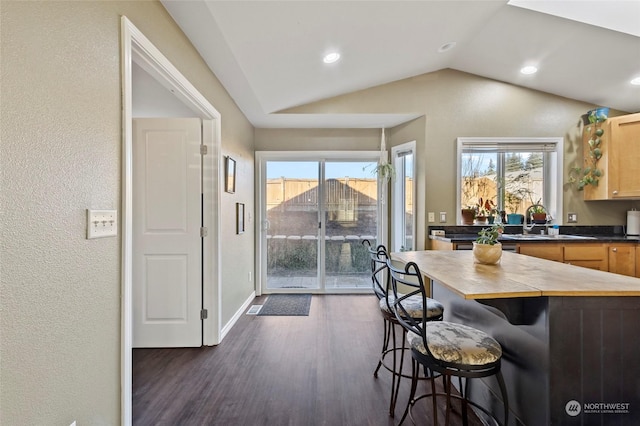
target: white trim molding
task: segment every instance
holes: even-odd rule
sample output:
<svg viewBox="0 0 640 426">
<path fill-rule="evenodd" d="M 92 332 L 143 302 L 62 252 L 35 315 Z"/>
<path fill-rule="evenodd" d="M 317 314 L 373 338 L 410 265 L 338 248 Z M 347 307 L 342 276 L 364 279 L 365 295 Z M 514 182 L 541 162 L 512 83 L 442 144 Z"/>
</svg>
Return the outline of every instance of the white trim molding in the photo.
<svg viewBox="0 0 640 426">
<path fill-rule="evenodd" d="M 122 119 L 123 148 L 122 155 L 121 248 L 122 252 L 121 275 L 122 290 L 121 357 L 121 424 L 127 426 L 132 424 L 132 280 L 133 231 L 132 208 L 132 85 L 132 61 L 139 65 L 192 110 L 195 116 L 202 118 L 203 128 L 203 143 L 207 146 L 209 154 L 205 156 L 203 165 L 204 181 L 212 182 L 204 191 L 204 221 L 209 230 L 209 238 L 205 239 L 203 254 L 205 261 L 203 271 L 203 307 L 210 312 L 209 318 L 203 321 L 203 344 L 214 345 L 221 341 L 221 295 L 220 220 L 219 207 L 221 199 L 220 189 L 221 115 L 207 100 L 135 26 L 126 16 L 121 16 L 121 57 L 122 103 L 123 112 Z"/>
</svg>

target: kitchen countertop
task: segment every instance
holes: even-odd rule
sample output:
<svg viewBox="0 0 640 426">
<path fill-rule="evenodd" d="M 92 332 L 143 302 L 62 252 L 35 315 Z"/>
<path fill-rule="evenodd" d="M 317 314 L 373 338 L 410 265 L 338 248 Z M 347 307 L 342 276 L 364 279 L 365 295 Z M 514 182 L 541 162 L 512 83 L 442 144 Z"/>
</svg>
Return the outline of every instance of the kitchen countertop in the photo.
<svg viewBox="0 0 640 426">
<path fill-rule="evenodd" d="M 540 235 L 541 238 L 523 237 L 519 238 L 515 235 L 511 237 L 506 238 L 502 237 L 498 239 L 502 242 L 531 243 L 568 242 L 577 243 L 601 242 L 603 243 L 612 242 L 623 242 L 640 243 L 640 236 L 635 236 L 613 235 L 583 234 L 579 236 L 590 237 L 585 239 L 579 238 L 563 237 L 563 233 L 557 236 L 545 235 Z M 460 242 L 474 242 L 478 236 L 477 234 L 447 234 L 440 236 L 429 235 L 430 239 L 453 243 Z"/>
<path fill-rule="evenodd" d="M 392 259 L 405 263 L 415 262 L 423 274 L 466 299 L 477 299 L 554 296 L 640 296 L 640 279 L 527 256 L 523 256 L 513 253 L 503 252 L 501 262 L 497 265 L 486 265 L 474 263 L 473 253 L 469 251 L 450 251 L 428 250 L 424 251 L 396 252 L 391 254 Z"/>
<path fill-rule="evenodd" d="M 552 225 L 536 225 L 534 229 L 526 236 L 522 225 L 504 225 L 504 235 L 510 235 L 510 237 L 499 239 L 505 243 L 547 243 L 551 242 L 592 243 L 596 242 L 607 243 L 616 243 L 621 242 L 640 243 L 640 236 L 625 236 L 625 226 L 615 225 L 586 226 L 572 225 L 559 225 L 560 236 L 556 237 L 548 235 L 548 230 Z M 428 226 L 429 239 L 452 243 L 469 243 L 475 241 L 480 230 L 491 225 L 449 225 L 435 226 Z M 434 236 L 430 234 L 435 230 L 444 231 L 445 236 Z M 541 230 L 545 230 L 545 235 L 540 235 Z M 575 238 L 580 237 L 590 237 L 588 238 Z"/>
</svg>

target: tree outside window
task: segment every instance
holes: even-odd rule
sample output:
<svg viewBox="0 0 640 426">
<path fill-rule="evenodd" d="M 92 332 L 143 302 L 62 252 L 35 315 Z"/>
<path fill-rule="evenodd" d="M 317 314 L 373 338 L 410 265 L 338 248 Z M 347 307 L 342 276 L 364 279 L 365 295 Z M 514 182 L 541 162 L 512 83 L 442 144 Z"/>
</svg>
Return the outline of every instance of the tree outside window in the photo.
<svg viewBox="0 0 640 426">
<path fill-rule="evenodd" d="M 489 200 L 496 204 L 498 210 L 504 210 L 508 213 L 524 213 L 527 207 L 533 204 L 540 203 L 544 196 L 544 167 L 543 154 L 539 152 L 506 152 L 502 153 L 488 153 L 484 154 L 468 153 L 462 154 L 461 199 L 461 206 L 473 208 L 479 205 L 480 200 Z"/>
</svg>

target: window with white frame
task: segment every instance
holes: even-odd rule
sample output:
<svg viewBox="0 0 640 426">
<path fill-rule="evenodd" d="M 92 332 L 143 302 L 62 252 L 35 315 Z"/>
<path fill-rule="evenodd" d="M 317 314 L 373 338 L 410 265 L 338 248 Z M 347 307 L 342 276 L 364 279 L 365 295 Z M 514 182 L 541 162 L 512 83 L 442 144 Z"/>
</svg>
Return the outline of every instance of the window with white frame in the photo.
<svg viewBox="0 0 640 426">
<path fill-rule="evenodd" d="M 461 223 L 461 208 L 474 208 L 478 214 L 504 211 L 508 214 L 513 213 L 525 214 L 528 207 L 534 204 L 542 204 L 556 223 L 561 223 L 562 213 L 562 184 L 563 138 L 466 138 L 462 137 L 457 140 L 457 158 L 458 162 L 457 179 L 457 220 Z"/>
</svg>

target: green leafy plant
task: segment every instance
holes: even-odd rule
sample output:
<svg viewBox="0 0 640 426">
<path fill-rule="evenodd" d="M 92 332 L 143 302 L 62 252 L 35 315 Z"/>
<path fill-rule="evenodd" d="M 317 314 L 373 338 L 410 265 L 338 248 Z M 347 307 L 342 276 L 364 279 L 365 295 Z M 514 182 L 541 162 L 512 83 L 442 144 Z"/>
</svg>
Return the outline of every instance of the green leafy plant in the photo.
<svg viewBox="0 0 640 426">
<path fill-rule="evenodd" d="M 388 182 L 390 180 L 394 180 L 396 175 L 394 166 L 390 163 L 377 163 L 373 169 L 372 168 L 371 174 L 375 176 L 379 179 L 384 182 Z M 370 166 L 365 166 L 362 170 L 366 170 Z"/>
<path fill-rule="evenodd" d="M 481 229 L 478 233 L 478 238 L 474 241 L 479 244 L 483 244 L 494 245 L 498 243 L 498 239 L 504 230 L 503 224 L 495 224 L 490 227 Z"/>
<path fill-rule="evenodd" d="M 544 207 L 541 203 L 541 199 L 536 200 L 538 201 L 533 202 L 529 210 L 529 212 L 533 214 L 538 213 L 547 213 Z"/>
<path fill-rule="evenodd" d="M 379 164 L 376 167 L 376 171 L 378 178 L 384 181 L 394 180 L 396 174 L 395 169 L 393 165 L 389 163 Z"/>
<path fill-rule="evenodd" d="M 599 180 L 603 173 L 602 169 L 598 168 L 598 162 L 602 156 L 602 137 L 604 134 L 604 130 L 601 125 L 608 119 L 606 110 L 598 108 L 590 111 L 588 115 L 589 125 L 585 127 L 585 132 L 589 134 L 588 147 L 588 153 L 584 167 L 574 167 L 570 169 L 569 176 L 569 183 L 577 185 L 577 190 L 582 191 L 588 185 L 598 186 Z"/>
</svg>

